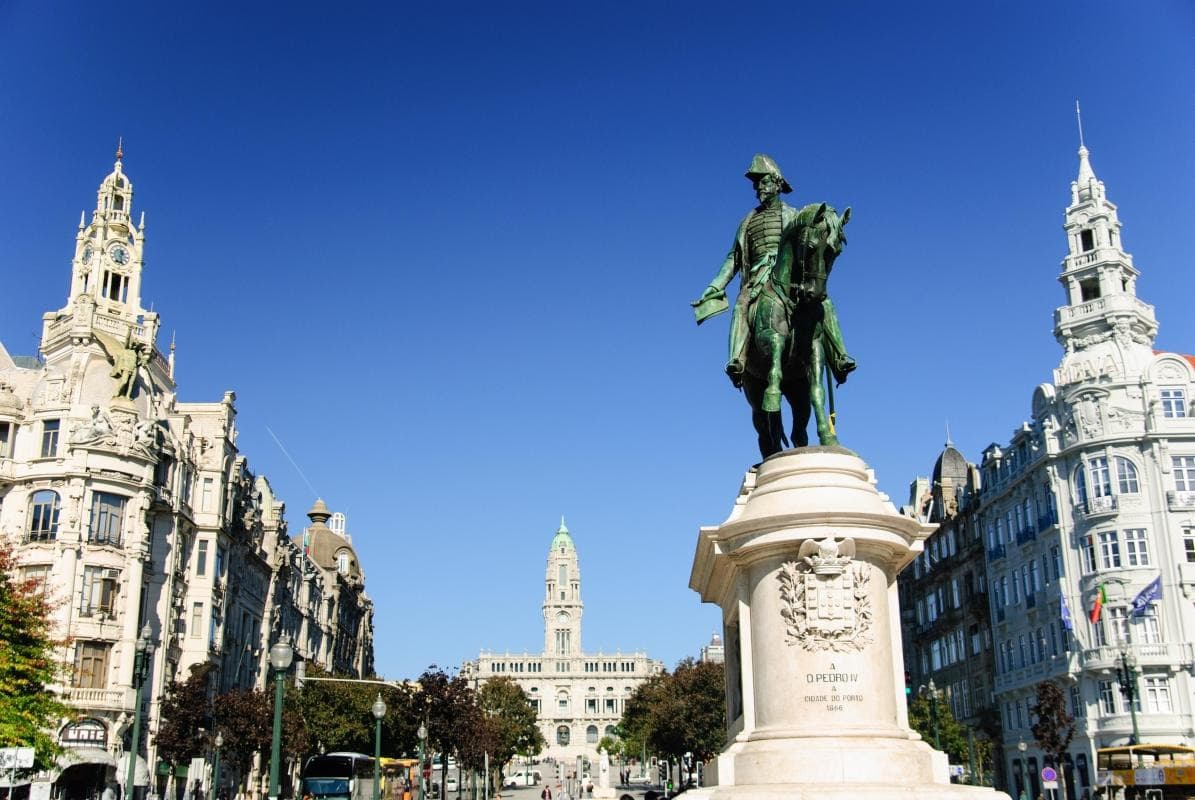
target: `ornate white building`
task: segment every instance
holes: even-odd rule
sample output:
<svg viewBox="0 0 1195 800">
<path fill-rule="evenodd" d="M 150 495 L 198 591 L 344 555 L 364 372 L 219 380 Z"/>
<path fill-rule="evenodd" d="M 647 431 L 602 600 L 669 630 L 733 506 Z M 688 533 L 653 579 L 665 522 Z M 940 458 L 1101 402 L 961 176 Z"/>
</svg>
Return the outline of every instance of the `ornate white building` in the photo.
<svg viewBox="0 0 1195 800">
<path fill-rule="evenodd" d="M 1001 718 L 1004 767 L 1010 791 L 1038 795 L 1040 769 L 1048 763 L 1031 733 L 1036 685 L 1045 679 L 1061 680 L 1079 728 L 1063 765 L 1070 799 L 1094 793 L 1097 783 L 1095 750 L 1128 742 L 1137 728 L 1140 741 L 1194 744 L 1195 738 L 1193 659 L 1195 579 L 1195 420 L 1190 403 L 1195 386 L 1195 358 L 1153 349 L 1157 327 L 1154 309 L 1136 296 L 1138 272 L 1122 243 L 1117 210 L 1093 172 L 1086 147 L 1079 148 L 1079 172 L 1065 216 L 1068 250 L 1060 276 L 1066 301 L 1055 313 L 1055 336 L 1065 351 L 1051 383 L 1039 385 L 1032 397 L 1032 418 L 1020 426 L 1006 445 L 991 445 L 982 453 L 980 489 L 970 500 L 966 522 L 983 539 L 996 669 L 992 698 Z M 924 637 L 914 640 L 924 673 L 947 667 Z M 1100 592 L 1106 600 L 1097 622 L 1089 616 Z M 1160 597 L 1144 591 L 1156 580 L 1160 585 Z M 1136 694 L 1132 705 L 1121 684 Z"/>
<path fill-rule="evenodd" d="M 155 647 L 150 660 L 137 784 L 145 786 L 155 753 L 154 736 L 163 689 L 201 661 L 215 664 L 213 691 L 265 685 L 269 645 L 285 630 L 295 639 L 297 653 L 330 669 L 358 674 L 372 672 L 372 606 L 346 532 L 326 529 L 327 511 L 321 500 L 312 511 L 307 556 L 301 541 L 288 538 L 283 506 L 264 477 L 253 475 L 237 446 L 235 395 L 229 391 L 217 402 L 187 403 L 177 400 L 173 351 L 166 357 L 155 347 L 160 317 L 140 306 L 145 242 L 144 216 L 135 226 L 131 216 L 133 189 L 118 154 L 115 167 L 100 185 L 95 212 L 77 228 L 66 306 L 44 315 L 40 357 L 11 357 L 0 345 L 0 538 L 16 549 L 21 577 L 40 581 L 54 605 L 58 634 L 68 641 L 61 654 L 68 677 L 59 691 L 80 716 L 62 722 L 56 734 L 67 750 L 60 773 L 45 776 L 57 796 L 90 796 L 128 748 L 135 695 L 135 645 L 143 629 Z"/>
<path fill-rule="evenodd" d="M 601 736 L 611 735 L 623 712 L 625 703 L 640 683 L 663 672 L 665 665 L 642 652 L 586 653 L 582 650 L 581 623 L 583 608 L 581 597 L 581 577 L 575 544 L 563 520 L 549 547 L 545 579 L 545 593 L 542 608 L 544 624 L 544 649 L 542 653 L 500 654 L 484 650 L 476 661 L 464 663 L 461 674 L 480 683 L 497 676 L 510 677 L 523 688 L 537 712 L 546 747 L 542 755 L 570 764 L 578 756 L 594 759 Z"/>
</svg>

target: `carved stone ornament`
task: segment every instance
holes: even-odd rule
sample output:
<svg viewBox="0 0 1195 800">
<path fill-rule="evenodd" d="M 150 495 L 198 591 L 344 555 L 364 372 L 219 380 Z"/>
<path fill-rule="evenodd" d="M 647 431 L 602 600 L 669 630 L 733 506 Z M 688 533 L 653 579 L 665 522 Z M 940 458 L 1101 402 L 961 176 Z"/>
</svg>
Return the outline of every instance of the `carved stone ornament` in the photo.
<svg viewBox="0 0 1195 800">
<path fill-rule="evenodd" d="M 786 621 L 787 642 L 810 651 L 848 652 L 861 650 L 872 642 L 871 630 L 873 613 L 868 590 L 871 577 L 867 564 L 854 562 L 855 544 L 853 539 L 827 537 L 819 541 L 809 540 L 802 543 L 798 560 L 783 563 L 778 575 L 782 605 L 781 614 Z"/>
</svg>

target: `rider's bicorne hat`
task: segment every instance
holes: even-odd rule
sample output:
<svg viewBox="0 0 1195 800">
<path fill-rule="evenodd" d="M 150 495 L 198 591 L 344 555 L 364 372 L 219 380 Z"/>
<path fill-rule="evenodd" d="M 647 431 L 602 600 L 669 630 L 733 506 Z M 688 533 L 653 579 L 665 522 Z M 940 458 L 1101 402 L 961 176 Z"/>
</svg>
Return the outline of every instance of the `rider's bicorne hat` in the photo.
<svg viewBox="0 0 1195 800">
<path fill-rule="evenodd" d="M 763 154 L 755 154 L 744 176 L 753 181 L 757 178 L 766 175 L 771 175 L 779 179 L 782 193 L 790 193 L 792 189 L 788 182 L 784 179 L 780 169 L 776 163 L 770 156 Z"/>
</svg>

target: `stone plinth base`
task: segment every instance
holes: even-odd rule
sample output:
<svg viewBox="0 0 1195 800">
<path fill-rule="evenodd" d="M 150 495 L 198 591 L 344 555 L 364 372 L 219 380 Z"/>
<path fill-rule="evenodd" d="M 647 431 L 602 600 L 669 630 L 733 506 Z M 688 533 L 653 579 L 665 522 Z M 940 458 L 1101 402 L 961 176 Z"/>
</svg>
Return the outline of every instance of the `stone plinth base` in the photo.
<svg viewBox="0 0 1195 800">
<path fill-rule="evenodd" d="M 896 574 L 919 553 L 932 528 L 899 513 L 878 489 L 868 467 L 854 452 L 838 447 L 810 447 L 775 454 L 747 474 L 729 517 L 720 525 L 701 529 L 689 585 L 723 611 L 730 743 L 711 770 L 719 785 L 685 793 L 691 800 L 742 800 L 947 798 L 997 800 L 1007 797 L 987 788 L 949 783 L 947 756 L 929 747 L 909 726 L 903 690 L 903 665 Z"/>
</svg>

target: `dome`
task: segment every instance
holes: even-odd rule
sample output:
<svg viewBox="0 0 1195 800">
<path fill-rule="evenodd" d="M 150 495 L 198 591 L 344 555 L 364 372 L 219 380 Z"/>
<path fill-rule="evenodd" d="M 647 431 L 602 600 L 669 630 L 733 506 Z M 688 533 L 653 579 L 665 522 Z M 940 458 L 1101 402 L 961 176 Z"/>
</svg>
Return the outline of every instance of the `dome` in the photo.
<svg viewBox="0 0 1195 800">
<path fill-rule="evenodd" d="M 554 551 L 560 549 L 575 550 L 575 545 L 567 528 L 562 517 L 561 523 L 551 543 L 550 549 Z"/>
<path fill-rule="evenodd" d="M 947 444 L 935 464 L 932 480 L 935 486 L 942 486 L 945 480 L 951 481 L 954 486 L 966 485 L 968 473 L 968 466 L 965 458 L 953 445 Z"/>
</svg>

